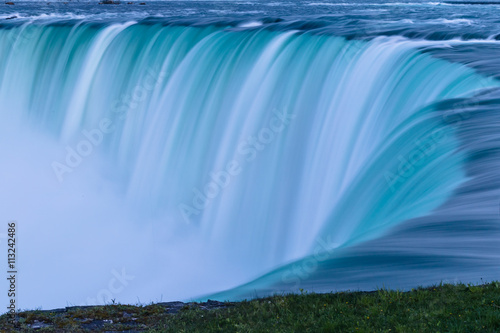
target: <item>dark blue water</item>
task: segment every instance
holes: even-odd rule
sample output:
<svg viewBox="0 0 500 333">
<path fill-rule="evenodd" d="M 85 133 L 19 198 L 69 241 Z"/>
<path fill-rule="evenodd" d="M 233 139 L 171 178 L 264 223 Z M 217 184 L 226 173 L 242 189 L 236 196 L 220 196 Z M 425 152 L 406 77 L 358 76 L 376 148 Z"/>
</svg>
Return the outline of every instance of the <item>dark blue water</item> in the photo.
<svg viewBox="0 0 500 333">
<path fill-rule="evenodd" d="M 458 2 L 400 1 L 351 1 L 347 2 L 317 1 L 152 1 L 141 7 L 138 2 L 128 6 L 125 1 L 118 5 L 96 5 L 96 2 L 55 2 L 16 2 L 16 6 L 1 6 L 0 19 L 14 18 L 13 23 L 32 21 L 41 23 L 74 19 L 95 22 L 121 22 L 129 20 L 152 22 L 161 22 L 165 24 L 181 24 L 198 25 L 215 24 L 235 26 L 243 22 L 259 22 L 261 27 L 272 29 L 294 29 L 319 33 L 328 33 L 355 38 L 363 38 L 384 35 L 394 35 L 435 40 L 454 39 L 496 39 L 500 32 L 500 19 L 493 13 L 500 8 L 500 3 L 468 2 Z"/>
</svg>

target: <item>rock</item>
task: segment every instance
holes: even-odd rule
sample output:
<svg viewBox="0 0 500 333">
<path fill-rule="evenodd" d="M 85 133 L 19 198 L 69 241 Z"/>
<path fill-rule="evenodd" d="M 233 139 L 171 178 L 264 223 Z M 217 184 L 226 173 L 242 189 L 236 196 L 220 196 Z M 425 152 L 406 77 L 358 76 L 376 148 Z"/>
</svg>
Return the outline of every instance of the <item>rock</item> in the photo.
<svg viewBox="0 0 500 333">
<path fill-rule="evenodd" d="M 224 305 L 224 303 L 222 302 L 208 299 L 206 303 L 208 305 L 206 306 L 213 307 L 223 307 Z"/>
<path fill-rule="evenodd" d="M 5 2 L 6 5 L 14 5 L 14 2 Z"/>
<path fill-rule="evenodd" d="M 50 325 L 44 323 L 44 322 L 36 320 L 34 320 L 33 324 L 27 326 L 31 327 L 30 328 L 35 330 L 47 327 L 50 327 Z"/>
<path fill-rule="evenodd" d="M 63 309 L 55 309 L 58 311 L 66 312 L 71 311 L 81 310 L 90 309 L 96 308 L 97 306 L 88 305 L 86 306 L 75 306 L 67 307 Z M 44 310 L 48 312 L 49 310 Z M 52 312 L 55 310 L 50 310 Z"/>
<path fill-rule="evenodd" d="M 91 320 L 93 321 L 82 323 L 81 326 L 82 328 L 87 330 L 94 331 L 102 331 L 103 327 L 106 325 L 114 324 L 112 320 Z"/>
<path fill-rule="evenodd" d="M 157 304 L 166 308 L 166 312 L 174 314 L 179 312 L 181 308 L 183 308 L 186 304 L 182 302 L 177 301 L 173 302 L 167 302 L 159 303 Z"/>
<path fill-rule="evenodd" d="M 5 18 L 5 20 L 9 20 L 19 18 L 16 16 L 13 16 Z"/>
</svg>

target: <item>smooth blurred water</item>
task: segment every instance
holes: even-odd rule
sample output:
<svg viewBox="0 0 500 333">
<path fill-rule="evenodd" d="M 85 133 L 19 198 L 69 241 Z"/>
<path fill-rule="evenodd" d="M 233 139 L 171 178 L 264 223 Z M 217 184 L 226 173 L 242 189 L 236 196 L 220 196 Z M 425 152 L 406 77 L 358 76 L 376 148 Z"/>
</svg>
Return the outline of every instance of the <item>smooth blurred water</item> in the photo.
<svg viewBox="0 0 500 333">
<path fill-rule="evenodd" d="M 19 221 L 19 301 L 22 307 L 50 307 L 118 301 L 130 303 L 194 298 L 209 294 L 218 299 L 238 299 L 303 289 L 318 291 L 381 287 L 406 288 L 443 281 L 478 281 L 498 278 L 499 253 L 497 152 L 500 142 L 497 129 L 500 21 L 494 13 L 500 5 L 417 2 L 349 2 L 171 1 L 129 5 L 99 5 L 89 2 L 21 2 L 0 8 L 0 145 L 2 160 L 0 179 L 0 219 Z"/>
</svg>

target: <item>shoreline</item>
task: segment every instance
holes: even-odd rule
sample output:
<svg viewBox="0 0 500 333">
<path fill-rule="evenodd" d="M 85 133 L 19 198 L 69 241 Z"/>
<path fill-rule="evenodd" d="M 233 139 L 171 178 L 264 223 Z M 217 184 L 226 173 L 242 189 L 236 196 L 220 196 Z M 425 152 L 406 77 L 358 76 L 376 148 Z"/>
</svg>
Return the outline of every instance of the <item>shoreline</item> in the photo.
<svg viewBox="0 0 500 333">
<path fill-rule="evenodd" d="M 496 282 L 478 285 L 466 284 L 443 284 L 403 291 L 382 289 L 375 291 L 353 291 L 318 294 L 303 291 L 299 294 L 280 295 L 238 302 L 222 302 L 209 300 L 201 303 L 166 302 L 139 306 L 116 304 L 100 306 L 75 306 L 50 310 L 36 310 L 17 312 L 15 324 L 10 323 L 8 313 L 0 316 L 0 331 L 83 332 L 106 332 L 115 331 L 130 332 L 250 332 L 256 331 L 281 332 L 359 332 L 462 331 L 500 332 L 500 282 Z"/>
</svg>

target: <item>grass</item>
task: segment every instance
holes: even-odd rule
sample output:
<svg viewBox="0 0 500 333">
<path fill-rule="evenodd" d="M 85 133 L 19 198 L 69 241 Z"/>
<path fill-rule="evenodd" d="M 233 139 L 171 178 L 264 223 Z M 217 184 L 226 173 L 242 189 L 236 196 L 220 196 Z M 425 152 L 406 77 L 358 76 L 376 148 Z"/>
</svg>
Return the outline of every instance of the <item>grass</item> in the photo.
<svg viewBox="0 0 500 333">
<path fill-rule="evenodd" d="M 85 332 L 82 323 L 102 322 L 97 331 L 126 330 L 153 332 L 500 332 L 500 282 L 493 282 L 485 285 L 446 284 L 425 288 L 418 288 L 408 292 L 381 290 L 373 292 L 346 292 L 318 294 L 304 292 L 300 295 L 278 295 L 271 297 L 236 303 L 227 303 L 224 308 L 207 310 L 193 303 L 183 305 L 176 314 L 167 313 L 168 309 L 164 305 L 154 304 L 146 306 L 112 305 L 97 307 L 69 309 L 61 314 L 37 311 L 20 312 L 15 328 L 8 323 L 6 314 L 0 317 L 0 327 L 5 331 L 30 329 L 28 325 L 36 321 L 45 323 L 50 326 L 37 330 L 37 332 Z M 108 322 L 101 324 L 105 320 L 113 320 L 112 325 Z M 133 317 L 133 327 L 128 325 Z"/>
</svg>

